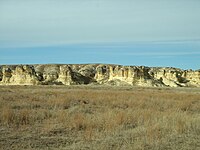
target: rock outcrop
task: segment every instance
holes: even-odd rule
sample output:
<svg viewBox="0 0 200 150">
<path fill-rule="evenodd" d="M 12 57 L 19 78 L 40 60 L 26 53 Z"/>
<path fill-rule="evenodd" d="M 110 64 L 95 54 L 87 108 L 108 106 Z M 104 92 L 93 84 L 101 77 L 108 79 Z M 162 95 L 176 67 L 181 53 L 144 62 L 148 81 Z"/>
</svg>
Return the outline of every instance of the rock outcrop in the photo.
<svg viewBox="0 0 200 150">
<path fill-rule="evenodd" d="M 82 65 L 84 64 L 76 65 L 50 65 L 4 65 L 0 66 L 0 85 L 50 85 L 54 84 L 59 85 L 66 85 L 89 84 L 94 84 L 117 85 L 146 86 L 153 87 L 151 86 L 160 87 L 166 86 L 173 87 L 200 87 L 200 70 L 183 70 L 176 68 L 172 68 L 168 67 L 164 68 L 158 67 L 132 66 L 113 65 L 99 64 L 92 64 Z"/>
</svg>

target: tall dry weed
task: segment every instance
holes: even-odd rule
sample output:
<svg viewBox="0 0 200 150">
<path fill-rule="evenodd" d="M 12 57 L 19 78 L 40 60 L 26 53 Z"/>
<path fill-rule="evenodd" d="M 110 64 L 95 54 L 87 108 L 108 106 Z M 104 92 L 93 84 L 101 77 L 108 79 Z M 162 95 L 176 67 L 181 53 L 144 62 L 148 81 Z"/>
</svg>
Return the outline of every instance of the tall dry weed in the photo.
<svg viewBox="0 0 200 150">
<path fill-rule="evenodd" d="M 8 126 L 13 124 L 15 121 L 15 112 L 12 110 L 13 109 L 8 106 L 4 106 L 1 110 L 1 116 L 0 114 L 1 118 L 2 119 L 0 119 L 2 123 Z"/>
</svg>

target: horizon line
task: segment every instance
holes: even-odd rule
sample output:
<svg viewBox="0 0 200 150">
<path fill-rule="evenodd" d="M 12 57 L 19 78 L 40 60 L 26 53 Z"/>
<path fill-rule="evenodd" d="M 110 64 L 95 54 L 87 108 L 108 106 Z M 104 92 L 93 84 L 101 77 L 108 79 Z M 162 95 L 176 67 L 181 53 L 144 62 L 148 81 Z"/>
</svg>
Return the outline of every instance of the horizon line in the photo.
<svg viewBox="0 0 200 150">
<path fill-rule="evenodd" d="M 199 69 L 194 69 L 188 68 L 190 69 L 185 69 L 177 67 L 171 66 L 153 66 L 149 65 L 151 66 L 145 65 L 132 65 L 124 64 L 108 63 L 17 63 L 15 64 L 0 64 L 0 68 L 2 66 L 14 66 L 27 65 L 31 65 L 29 66 L 34 65 L 32 66 L 37 65 L 113 65 L 117 66 L 132 67 L 140 67 L 155 68 L 166 68 L 179 69 L 185 71 L 191 70 L 194 71 L 200 71 L 200 67 Z"/>
</svg>

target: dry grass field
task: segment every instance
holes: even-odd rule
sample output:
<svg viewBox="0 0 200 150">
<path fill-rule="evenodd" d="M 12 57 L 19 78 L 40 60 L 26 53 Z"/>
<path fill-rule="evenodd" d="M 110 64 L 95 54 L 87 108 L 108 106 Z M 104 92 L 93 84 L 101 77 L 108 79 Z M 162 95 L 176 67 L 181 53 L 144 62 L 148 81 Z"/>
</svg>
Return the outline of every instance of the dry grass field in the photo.
<svg viewBox="0 0 200 150">
<path fill-rule="evenodd" d="M 131 87 L 79 86 L 0 86 L 0 149 L 8 150 L 15 149 L 19 150 L 26 149 L 44 149 L 74 150 L 84 149 L 105 150 L 150 150 L 196 150 L 200 149 L 200 89 L 196 88 L 153 88 Z"/>
</svg>

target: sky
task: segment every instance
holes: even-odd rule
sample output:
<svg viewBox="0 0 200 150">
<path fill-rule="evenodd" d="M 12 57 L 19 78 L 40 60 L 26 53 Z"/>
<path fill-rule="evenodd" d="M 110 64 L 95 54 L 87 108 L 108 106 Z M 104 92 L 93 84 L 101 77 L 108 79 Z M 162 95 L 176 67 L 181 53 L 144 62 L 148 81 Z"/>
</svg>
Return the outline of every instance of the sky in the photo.
<svg viewBox="0 0 200 150">
<path fill-rule="evenodd" d="M 16 0 L 0 0 L 0 64 L 51 64 L 49 63 L 64 64 L 97 63 L 148 66 L 170 66 L 185 69 L 200 69 L 200 0 L 153 0 L 149 1 L 145 0 Z"/>
</svg>

